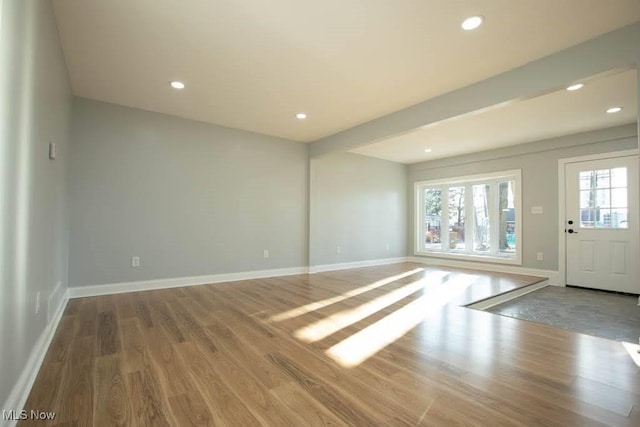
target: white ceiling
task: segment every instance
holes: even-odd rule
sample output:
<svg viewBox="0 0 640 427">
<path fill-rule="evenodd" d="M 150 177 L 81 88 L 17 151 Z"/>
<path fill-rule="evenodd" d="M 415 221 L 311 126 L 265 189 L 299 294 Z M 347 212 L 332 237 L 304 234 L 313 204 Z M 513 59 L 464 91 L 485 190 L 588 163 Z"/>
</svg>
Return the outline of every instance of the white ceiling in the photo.
<svg viewBox="0 0 640 427">
<path fill-rule="evenodd" d="M 584 82 L 585 86 L 576 92 L 562 89 L 545 95 L 480 112 L 431 124 L 419 129 L 356 149 L 351 152 L 403 163 L 412 163 L 470 153 L 549 138 L 635 122 L 638 117 L 636 69 Z M 624 110 L 615 114 L 609 114 L 605 111 L 612 106 L 621 106 Z M 432 149 L 427 154 L 424 149 Z"/>
<path fill-rule="evenodd" d="M 325 0 L 316 2 L 295 0 L 53 0 L 74 95 L 307 142 L 326 136 L 513 68 L 623 26 L 640 20 L 640 0 L 544 0 L 526 1 L 502 0 Z M 471 33 L 460 30 L 461 20 L 473 14 L 485 15 L 485 24 Z M 188 87 L 180 92 L 170 89 L 167 82 L 181 79 Z M 299 110 L 308 113 L 308 120 L 300 121 L 294 117 Z"/>
</svg>

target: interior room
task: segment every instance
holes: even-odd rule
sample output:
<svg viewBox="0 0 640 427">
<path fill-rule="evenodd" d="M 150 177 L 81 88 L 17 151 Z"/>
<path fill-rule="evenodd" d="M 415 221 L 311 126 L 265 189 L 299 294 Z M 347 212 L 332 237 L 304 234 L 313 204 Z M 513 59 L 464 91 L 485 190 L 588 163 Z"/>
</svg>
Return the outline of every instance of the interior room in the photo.
<svg viewBox="0 0 640 427">
<path fill-rule="evenodd" d="M 123 0 L 0 0 L 0 242 L 1 304 L 0 425 L 636 425 L 640 424 L 640 228 L 639 127 L 640 3 L 636 0 L 541 0 L 534 2 L 415 0 L 387 2 L 365 0 L 310 2 Z"/>
</svg>

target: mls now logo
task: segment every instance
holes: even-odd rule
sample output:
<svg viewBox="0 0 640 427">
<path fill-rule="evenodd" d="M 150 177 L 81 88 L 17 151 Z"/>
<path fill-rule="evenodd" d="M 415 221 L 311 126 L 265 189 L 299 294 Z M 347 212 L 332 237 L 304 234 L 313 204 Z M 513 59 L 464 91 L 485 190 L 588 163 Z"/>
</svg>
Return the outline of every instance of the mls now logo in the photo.
<svg viewBox="0 0 640 427">
<path fill-rule="evenodd" d="M 3 410 L 3 420 L 7 421 L 26 420 L 54 420 L 56 416 L 56 412 L 48 412 L 36 410 L 29 410 L 31 411 L 23 410 L 19 411 L 13 410 Z"/>
</svg>

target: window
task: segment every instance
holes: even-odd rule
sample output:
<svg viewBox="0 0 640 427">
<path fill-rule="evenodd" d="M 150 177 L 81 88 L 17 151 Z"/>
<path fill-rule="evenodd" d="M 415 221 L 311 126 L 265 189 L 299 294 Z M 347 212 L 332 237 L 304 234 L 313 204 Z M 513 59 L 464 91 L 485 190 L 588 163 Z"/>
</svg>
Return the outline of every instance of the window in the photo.
<svg viewBox="0 0 640 427">
<path fill-rule="evenodd" d="M 579 180 L 580 184 L 580 228 L 606 228 L 610 229 L 621 228 L 628 228 L 627 217 L 627 167 L 620 168 L 584 171 L 580 172 Z"/>
<path fill-rule="evenodd" d="M 443 257 L 475 259 L 487 258 L 494 262 L 521 264 L 521 244 L 520 169 L 502 172 L 431 181 L 419 182 L 415 184 L 417 225 L 416 254 L 425 254 Z M 611 194 L 609 198 L 614 199 L 613 191 L 620 189 L 612 184 L 608 187 Z M 614 209 L 608 207 L 610 211 L 607 218 L 612 222 Z M 616 206 L 617 218 L 621 216 L 621 206 Z M 588 189 L 595 195 L 596 187 L 589 186 Z"/>
</svg>

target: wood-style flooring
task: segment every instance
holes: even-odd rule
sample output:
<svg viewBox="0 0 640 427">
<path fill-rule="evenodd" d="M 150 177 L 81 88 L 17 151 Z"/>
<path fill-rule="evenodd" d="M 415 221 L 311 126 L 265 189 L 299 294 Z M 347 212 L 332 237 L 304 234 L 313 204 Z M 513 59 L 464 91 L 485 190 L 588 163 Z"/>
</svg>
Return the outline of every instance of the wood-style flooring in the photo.
<svg viewBox="0 0 640 427">
<path fill-rule="evenodd" d="M 106 426 L 111 425 L 181 426 L 193 425 L 270 426 L 343 425 L 370 426 L 431 425 L 554 425 L 561 426 L 616 425 L 640 425 L 640 379 L 638 368 L 622 344 L 540 324 L 500 316 L 459 306 L 537 280 L 533 278 L 473 271 L 429 268 L 418 264 L 407 263 L 359 269 L 76 299 L 69 302 L 24 409 L 56 412 L 56 419 L 48 425 Z M 21 425 L 45 425 L 24 420 Z"/>
</svg>

